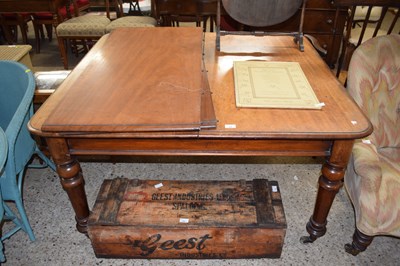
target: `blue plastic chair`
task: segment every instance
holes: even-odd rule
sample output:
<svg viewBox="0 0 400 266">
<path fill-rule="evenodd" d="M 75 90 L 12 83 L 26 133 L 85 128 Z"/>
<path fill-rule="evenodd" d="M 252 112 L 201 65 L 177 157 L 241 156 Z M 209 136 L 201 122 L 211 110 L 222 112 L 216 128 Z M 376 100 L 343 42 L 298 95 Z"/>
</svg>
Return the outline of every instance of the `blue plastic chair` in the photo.
<svg viewBox="0 0 400 266">
<path fill-rule="evenodd" d="M 3 172 L 5 163 L 7 157 L 8 149 L 7 141 L 6 136 L 2 128 L 0 128 L 0 176 Z M 0 192 L 0 222 L 2 222 L 3 221 L 4 211 L 2 198 L 1 189 Z M 3 245 L 1 240 L 0 243 L 0 263 L 5 261 L 5 257 L 3 251 Z"/>
<path fill-rule="evenodd" d="M 33 106 L 32 102 L 35 88 L 35 79 L 30 69 L 20 63 L 12 61 L 0 61 L 0 127 L 4 129 L 7 137 L 8 145 L 8 157 L 5 166 L 4 172 L 1 176 L 0 181 L 1 190 L 3 198 L 3 204 L 5 212 L 5 220 L 12 220 L 16 226 L 2 235 L 1 240 L 7 239 L 21 229 L 27 233 L 31 241 L 36 240 L 30 225 L 23 205 L 22 196 L 22 183 L 25 171 L 33 155 L 36 154 L 42 160 L 43 164 L 32 166 L 35 167 L 44 167 L 48 166 L 55 171 L 55 165 L 40 151 L 27 128 L 27 124 L 33 114 Z M 19 213 L 19 216 L 13 212 L 7 204 L 10 201 L 14 202 Z"/>
</svg>

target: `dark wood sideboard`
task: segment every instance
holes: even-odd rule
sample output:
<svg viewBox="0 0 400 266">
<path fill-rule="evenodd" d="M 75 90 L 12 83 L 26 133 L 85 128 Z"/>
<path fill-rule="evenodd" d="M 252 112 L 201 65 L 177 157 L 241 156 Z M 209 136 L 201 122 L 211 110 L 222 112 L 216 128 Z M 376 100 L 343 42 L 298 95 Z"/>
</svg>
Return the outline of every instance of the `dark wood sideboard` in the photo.
<svg viewBox="0 0 400 266">
<path fill-rule="evenodd" d="M 341 43 L 347 13 L 346 9 L 342 9 L 338 14 L 335 22 L 336 12 L 336 8 L 334 5 L 334 0 L 307 0 L 303 29 L 305 34 L 314 39 L 314 46 L 318 46 L 324 50 L 320 53 L 328 65 L 333 68 L 337 60 Z M 190 15 L 197 16 L 215 16 L 217 13 L 217 0 L 152 0 L 152 13 L 155 18 L 161 21 L 161 26 L 170 26 L 170 22 L 160 19 L 168 15 L 172 16 L 181 15 L 186 16 Z M 273 26 L 262 28 L 252 28 L 241 25 L 229 18 L 224 22 L 233 23 L 232 27 L 243 30 L 284 31 L 290 32 L 298 30 L 301 13 L 301 8 L 291 19 Z M 226 16 L 226 12 L 221 10 L 222 16 Z"/>
<path fill-rule="evenodd" d="M 319 45 L 322 49 L 326 50 L 326 54 L 321 54 L 327 64 L 333 68 L 338 58 L 340 48 L 346 20 L 347 13 L 347 9 L 341 9 L 336 19 L 336 8 L 334 4 L 334 0 L 307 0 L 303 27 L 304 33 L 313 37 L 317 40 Z M 292 18 L 280 24 L 275 25 L 265 29 L 272 30 L 283 30 L 287 31 L 296 30 L 301 15 L 300 10 Z"/>
</svg>

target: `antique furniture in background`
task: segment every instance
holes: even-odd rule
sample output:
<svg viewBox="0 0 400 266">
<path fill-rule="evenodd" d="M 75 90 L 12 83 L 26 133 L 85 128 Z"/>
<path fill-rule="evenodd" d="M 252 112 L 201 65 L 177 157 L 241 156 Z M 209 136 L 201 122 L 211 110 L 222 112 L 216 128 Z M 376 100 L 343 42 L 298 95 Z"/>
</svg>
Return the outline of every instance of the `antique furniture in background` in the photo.
<svg viewBox="0 0 400 266">
<path fill-rule="evenodd" d="M 31 18 L 31 14 L 38 12 L 48 12 L 53 14 L 53 21 L 57 21 L 58 11 L 57 13 L 58 7 L 65 5 L 66 0 L 7 0 L 0 0 L 0 17 L 3 17 L 3 14 L 16 14 L 20 17 L 24 15 L 29 17 L 28 22 Z M 6 35 L 5 38 L 8 39 L 12 37 L 8 32 L 3 30 L 3 34 Z M 22 34 L 26 33 L 25 30 Z"/>
<path fill-rule="evenodd" d="M 123 7 L 123 4 L 127 2 L 126 1 L 120 0 L 114 0 L 110 2 L 112 3 L 113 1 L 116 10 L 119 15 L 116 19 L 111 19 L 111 23 L 107 25 L 106 29 L 106 33 L 110 33 L 112 31 L 117 28 L 124 27 L 153 27 L 157 25 L 157 22 L 153 17 L 149 16 L 141 15 L 139 16 L 125 15 Z"/>
<path fill-rule="evenodd" d="M 340 8 L 336 14 L 336 8 L 334 4 L 335 1 L 329 0 L 307 0 L 305 9 L 303 31 L 306 37 L 310 39 L 310 40 L 317 49 L 328 65 L 332 68 L 335 66 L 339 53 L 343 31 L 347 14 L 347 8 Z M 279 24 L 270 27 L 254 28 L 250 28 L 250 30 L 288 31 L 292 31 L 297 30 L 298 22 L 300 20 L 301 12 L 301 8 L 299 11 L 291 18 Z"/>
<path fill-rule="evenodd" d="M 343 35 L 343 31 L 347 14 L 347 9 L 343 8 L 335 21 L 335 7 L 331 0 L 307 0 L 303 29 L 304 33 L 311 38 L 315 46 L 319 46 L 321 55 L 330 67 L 333 67 L 336 63 L 341 43 L 341 39 Z M 47 1 L 25 0 L 15 1 L 17 0 L 0 0 L 0 12 L 56 12 L 56 7 L 60 6 L 67 0 L 51 0 Z M 284 22 L 274 26 L 262 30 L 281 31 L 290 31 L 297 30 L 298 22 L 301 14 L 300 9 L 293 17 Z M 203 2 L 203 9 L 207 16 L 215 17 L 217 10 L 216 0 L 198 0 L 200 4 Z M 179 5 L 179 0 L 164 0 L 163 5 L 169 6 L 168 9 L 172 9 Z M 160 20 L 160 14 L 161 10 L 156 10 L 155 0 L 152 0 L 152 14 L 156 19 Z M 99 2 L 104 7 L 104 0 L 91 0 L 91 7 Z M 180 9 L 187 6 L 181 6 Z"/>
<path fill-rule="evenodd" d="M 145 69 L 149 58 L 162 61 L 159 65 L 164 67 L 155 70 L 175 69 L 174 62 L 165 62 L 162 57 L 153 56 L 155 51 L 164 52 L 162 45 L 157 45 L 152 49 L 148 49 L 141 33 L 156 30 L 175 35 L 178 28 L 155 28 L 142 28 L 116 29 L 112 34 L 105 36 L 93 47 L 55 92 L 42 106 L 30 121 L 29 128 L 31 132 L 46 139 L 51 154 L 55 161 L 62 185 L 68 195 L 76 215 L 77 229 L 83 233 L 87 233 L 87 222 L 90 213 L 85 191 L 83 173 L 76 156 L 94 155 L 189 156 L 320 156 L 326 158 L 319 181 L 319 187 L 314 211 L 307 226 L 309 236 L 302 238 L 302 242 L 311 242 L 325 234 L 328 213 L 336 194 L 342 185 L 345 171 L 352 149 L 354 140 L 369 135 L 372 130 L 370 123 L 331 72 L 329 68 L 306 39 L 304 52 L 299 51 L 291 37 L 283 36 L 254 38 L 249 36 L 226 36 L 224 49 L 237 54 L 227 57 L 215 50 L 215 33 L 205 33 L 204 59 L 216 117 L 218 121 L 216 129 L 149 131 L 133 130 L 132 121 L 136 118 L 132 114 L 139 102 L 142 105 L 151 99 L 134 100 L 129 96 L 137 90 L 143 91 L 147 86 L 154 86 L 152 78 L 135 78 L 137 68 Z M 280 61 L 295 61 L 299 62 L 316 95 L 326 105 L 320 110 L 249 108 L 236 108 L 232 68 L 234 60 L 247 60 L 251 58 L 255 60 Z M 267 56 L 243 56 L 242 51 L 248 50 L 248 46 Z M 153 114 L 160 115 L 158 108 L 150 109 L 143 108 L 142 112 L 147 115 Z M 167 78 L 172 90 L 177 77 Z M 69 110 L 69 117 L 65 116 L 65 108 Z M 109 76 L 116 77 L 110 82 Z M 169 70 L 163 74 L 168 77 Z"/>
<path fill-rule="evenodd" d="M 33 106 L 32 101 L 35 88 L 35 82 L 32 71 L 20 63 L 12 61 L 0 61 L 0 93 L 2 96 L 0 99 L 0 125 L 5 131 L 8 143 L 8 154 L 5 169 L 0 178 L 0 184 L 5 212 L 5 218 L 12 221 L 15 225 L 6 232 L 3 232 L 1 240 L 7 239 L 20 230 L 26 231 L 31 241 L 35 241 L 35 237 L 26 214 L 23 204 L 22 195 L 22 187 L 25 170 L 29 163 L 33 155 L 37 155 L 43 161 L 43 165 L 29 165 L 29 167 L 39 168 L 48 166 L 55 170 L 55 166 L 38 148 L 27 127 L 27 124 L 33 114 Z M 14 208 L 10 208 L 5 201 L 11 201 L 15 203 L 18 214 L 14 213 Z"/>
<path fill-rule="evenodd" d="M 152 5 L 153 15 L 158 21 L 161 26 L 179 26 L 179 22 L 195 22 L 197 27 L 203 26 L 203 32 L 207 31 L 207 25 L 209 20 L 210 26 L 210 31 L 212 32 L 214 28 L 214 24 L 217 9 L 216 9 L 218 0 L 152 0 Z"/>
<path fill-rule="evenodd" d="M 395 34 L 381 36 L 371 39 L 362 44 L 355 50 L 349 66 L 347 88 L 350 94 L 369 118 L 374 128 L 373 133 L 362 141 L 357 141 L 354 146 L 351 159 L 345 177 L 345 185 L 355 209 L 356 227 L 353 237 L 353 244 L 346 244 L 346 251 L 354 255 L 366 249 L 376 235 L 390 235 L 400 237 L 400 125 L 399 121 L 400 105 L 400 35 Z"/>
<path fill-rule="evenodd" d="M 105 27 L 110 23 L 109 2 L 106 0 L 106 14 L 89 14 L 82 16 L 76 11 L 74 18 L 70 13 L 67 19 L 56 26 L 56 34 L 61 57 L 65 69 L 68 69 L 68 50 L 69 46 L 73 47 L 73 51 L 77 54 L 80 49 L 86 53 L 98 39 L 105 34 Z M 72 0 L 72 4 L 75 10 L 78 9 L 76 0 Z M 77 48 L 79 44 L 80 48 Z"/>
<path fill-rule="evenodd" d="M 28 29 L 28 24 L 32 19 L 29 13 L 0 13 L 0 24 L 5 38 L 8 43 L 9 44 L 13 44 L 17 42 L 18 32 L 18 27 L 20 30 L 24 45 L 28 43 L 27 33 Z"/>
<path fill-rule="evenodd" d="M 332 0 L 307 0 L 305 9 L 303 31 L 306 37 L 308 37 L 318 49 L 321 55 L 329 66 L 333 68 L 337 60 L 340 48 L 347 12 L 347 8 L 341 8 L 339 13 L 336 15 L 336 8 Z M 178 12 L 200 18 L 199 22 L 204 18 L 209 17 L 212 24 L 217 13 L 217 0 L 161 0 L 152 0 L 153 16 L 163 23 L 163 13 L 170 13 L 174 11 L 176 16 Z M 294 16 L 279 24 L 267 27 L 246 27 L 226 16 L 226 12 L 222 9 L 223 20 L 220 25 L 224 24 L 225 28 L 254 31 L 260 30 L 264 31 L 287 32 L 297 31 L 299 27 L 299 23 L 301 15 L 301 6 Z M 167 26 L 172 24 L 167 20 Z"/>
<path fill-rule="evenodd" d="M 56 15 L 50 12 L 38 12 L 32 14 L 33 20 L 32 22 L 33 24 L 35 34 L 36 48 L 35 46 L 36 53 L 40 53 L 41 39 L 45 40 L 45 34 L 44 30 L 46 30 L 47 36 L 50 43 L 52 41 L 53 33 L 53 25 L 56 26 L 62 21 L 67 18 L 67 11 L 65 6 L 59 8 Z M 71 4 L 70 8 L 72 9 L 68 12 L 72 13 L 74 12 Z"/>
<path fill-rule="evenodd" d="M 156 25 L 156 20 L 151 17 L 141 16 L 131 16 L 123 17 L 122 0 L 116 0 L 112 2 L 116 10 L 120 17 L 119 17 L 112 21 L 110 15 L 110 0 L 105 0 L 106 6 L 106 14 L 99 14 L 95 12 L 86 14 L 81 16 L 77 13 L 75 18 L 71 18 L 61 23 L 56 27 L 56 31 L 59 49 L 64 66 L 65 69 L 68 69 L 67 42 L 73 43 L 76 51 L 77 49 L 76 43 L 79 43 L 84 51 L 87 52 L 99 38 L 117 28 L 122 27 L 152 27 Z M 76 0 L 72 0 L 75 10 L 78 10 L 78 8 Z"/>
<path fill-rule="evenodd" d="M 217 9 L 217 27 L 217 33 L 216 46 L 217 50 L 220 50 L 221 37 L 228 34 L 241 35 L 243 34 L 259 36 L 271 35 L 276 36 L 282 35 L 293 36 L 295 41 L 299 46 L 300 51 L 304 51 L 303 38 L 303 28 L 306 0 L 287 0 L 283 1 L 253 0 L 246 1 L 236 0 L 218 0 Z M 231 31 L 221 30 L 221 18 L 222 14 L 221 9 L 223 8 L 227 14 L 242 25 L 242 28 L 247 27 L 265 27 L 281 23 L 293 16 L 301 6 L 301 14 L 300 18 L 297 22 L 296 29 L 292 31 L 285 31 L 243 30 L 242 29 Z"/>
<path fill-rule="evenodd" d="M 47 12 L 53 14 L 53 25 L 57 26 L 60 22 L 64 22 L 62 27 L 59 30 L 59 36 L 58 41 L 62 60 L 66 69 L 68 68 L 68 64 L 66 54 L 66 40 L 88 40 L 89 47 L 100 37 L 118 27 L 131 27 L 152 26 L 156 25 L 156 22 L 153 18 L 144 16 L 140 17 L 134 16 L 127 18 L 116 19 L 112 25 L 110 19 L 111 17 L 110 10 L 121 10 L 122 0 L 111 0 L 112 6 L 110 9 L 110 2 L 106 0 L 89 1 L 96 3 L 101 2 L 103 7 L 105 6 L 106 11 L 106 15 L 101 18 L 92 18 L 95 17 L 100 17 L 101 15 L 98 14 L 91 17 L 87 16 L 80 16 L 79 11 L 83 8 L 87 8 L 87 7 L 82 0 L 8 0 L 0 0 L 0 15 L 4 13 L 14 13 L 21 14 L 26 13 L 30 14 Z M 63 21 L 59 16 L 59 8 L 66 6 L 67 1 L 71 1 L 74 8 L 74 17 L 72 21 Z M 94 32 L 87 33 L 94 29 L 97 28 Z M 120 16 L 124 16 L 121 12 Z M 82 6 L 78 3 L 83 3 Z"/>
<path fill-rule="evenodd" d="M 346 24 L 346 32 L 343 37 L 343 41 L 337 69 L 337 76 L 338 78 L 344 64 L 346 53 L 348 52 L 347 58 L 350 58 L 353 50 L 369 38 L 386 34 L 391 34 L 397 22 L 399 15 L 400 1 L 396 0 L 387 0 L 383 1 L 369 0 L 335 0 L 334 2 L 338 9 L 346 7 L 350 9 Z M 364 21 L 359 18 L 354 19 L 357 12 L 357 7 L 367 8 Z M 371 11 L 377 7 L 382 7 L 381 13 L 377 20 L 375 16 L 371 22 Z M 386 18 L 389 8 L 392 9 L 388 12 L 393 12 L 393 18 L 389 21 L 388 25 L 382 25 L 383 20 Z M 367 28 L 367 26 L 371 26 L 372 23 L 373 28 Z M 396 33 L 400 34 L 400 29 L 398 29 Z"/>
<path fill-rule="evenodd" d="M 36 52 L 40 54 L 40 45 L 41 39 L 44 39 L 44 33 L 43 26 L 45 27 L 49 41 L 52 42 L 53 30 L 53 26 L 55 29 L 58 24 L 72 16 L 76 16 L 83 12 L 88 12 L 89 6 L 89 0 L 77 0 L 76 3 L 78 10 L 75 11 L 72 1 L 68 0 L 64 5 L 58 7 L 57 14 L 50 12 L 37 12 L 32 14 L 33 19 L 32 22 L 34 27 L 36 43 Z M 68 5 L 69 10 L 66 9 Z"/>
<path fill-rule="evenodd" d="M 0 0 L 0 13 L 23 13 L 46 12 L 52 12 L 56 14 L 57 8 L 65 4 L 66 0 Z"/>
<path fill-rule="evenodd" d="M 129 5 L 129 6 L 128 12 L 126 12 L 127 15 L 134 16 L 139 16 L 143 15 L 143 14 L 140 8 L 139 1 L 140 0 L 124 0 L 121 2 L 126 3 L 130 4 Z"/>
</svg>

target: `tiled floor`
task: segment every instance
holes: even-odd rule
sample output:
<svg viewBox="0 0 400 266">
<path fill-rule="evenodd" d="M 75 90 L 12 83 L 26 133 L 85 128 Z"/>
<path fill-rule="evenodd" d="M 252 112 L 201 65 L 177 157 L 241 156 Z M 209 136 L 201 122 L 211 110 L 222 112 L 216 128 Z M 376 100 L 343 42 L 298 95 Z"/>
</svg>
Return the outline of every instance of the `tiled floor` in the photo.
<svg viewBox="0 0 400 266">
<path fill-rule="evenodd" d="M 235 180 L 242 179 L 265 178 L 279 181 L 287 222 L 287 231 L 281 258 L 277 259 L 211 260 L 143 260 L 99 259 L 95 257 L 89 239 L 75 230 L 75 222 L 72 209 L 55 173 L 48 169 L 27 171 L 24 186 L 24 196 L 26 209 L 37 240 L 31 243 L 25 233 L 20 232 L 4 242 L 7 261 L 4 265 L 157 265 L 326 265 L 399 265 L 400 257 L 400 239 L 388 237 L 377 237 L 367 251 L 355 257 L 345 253 L 343 245 L 351 241 L 354 225 L 354 215 L 352 206 L 344 189 L 339 192 L 332 207 L 328 222 L 328 230 L 325 236 L 319 239 L 314 243 L 306 245 L 300 243 L 299 238 L 306 234 L 305 226 L 311 214 L 314 205 L 321 160 L 311 158 L 214 158 L 210 160 L 203 158 L 156 158 L 134 158 L 129 162 L 83 162 L 82 167 L 86 180 L 86 188 L 89 204 L 93 204 L 102 180 L 121 176 L 144 179 L 184 179 L 203 180 L 224 179 Z M 41 54 L 30 53 L 35 70 L 57 70 L 62 68 L 55 39 L 52 43 L 43 41 Z M 71 66 L 80 61 L 71 56 Z"/>
</svg>

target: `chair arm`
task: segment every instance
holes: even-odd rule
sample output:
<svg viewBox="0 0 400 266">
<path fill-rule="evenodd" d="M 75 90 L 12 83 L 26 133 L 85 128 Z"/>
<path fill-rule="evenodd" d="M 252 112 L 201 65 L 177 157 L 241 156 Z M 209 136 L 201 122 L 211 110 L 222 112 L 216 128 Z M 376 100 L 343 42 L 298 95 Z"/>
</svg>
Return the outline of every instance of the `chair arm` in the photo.
<svg viewBox="0 0 400 266">
<path fill-rule="evenodd" d="M 376 146 L 373 144 L 369 144 L 361 142 L 358 142 L 354 144 L 353 150 L 354 170 L 359 177 L 363 178 L 363 184 L 367 184 L 364 188 L 371 192 L 375 193 L 378 188 L 376 186 L 380 184 L 380 181 L 382 177 L 382 172 L 380 164 L 380 160 Z"/>
</svg>

